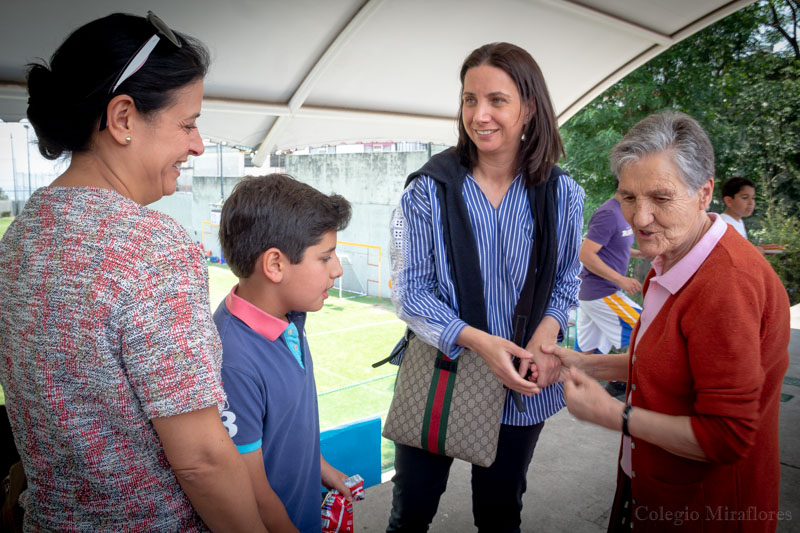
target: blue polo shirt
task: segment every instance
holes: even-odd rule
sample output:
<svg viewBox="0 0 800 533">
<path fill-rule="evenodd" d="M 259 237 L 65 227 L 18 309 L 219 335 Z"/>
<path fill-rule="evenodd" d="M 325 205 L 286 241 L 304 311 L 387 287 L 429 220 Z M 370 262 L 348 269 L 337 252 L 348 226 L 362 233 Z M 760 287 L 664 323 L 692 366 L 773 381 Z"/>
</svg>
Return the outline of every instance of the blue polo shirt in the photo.
<svg viewBox="0 0 800 533">
<path fill-rule="evenodd" d="M 303 533 L 319 533 L 321 526 L 320 503 L 320 438 L 317 399 L 312 360 L 304 333 L 305 313 L 293 312 L 287 316 L 296 329 L 297 337 L 285 334 L 289 324 L 268 314 L 236 295 L 237 284 L 213 315 L 223 344 L 222 381 L 228 400 L 222 415 L 223 422 L 240 453 L 246 453 L 261 449 L 268 481 L 282 502 L 295 526 Z"/>
</svg>

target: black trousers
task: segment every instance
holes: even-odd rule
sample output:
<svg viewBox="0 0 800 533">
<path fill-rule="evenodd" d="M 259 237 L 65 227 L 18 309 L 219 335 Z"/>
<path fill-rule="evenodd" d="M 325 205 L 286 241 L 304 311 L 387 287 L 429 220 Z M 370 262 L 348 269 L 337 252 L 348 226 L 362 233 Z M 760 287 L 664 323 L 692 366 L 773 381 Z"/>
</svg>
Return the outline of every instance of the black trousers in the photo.
<svg viewBox="0 0 800 533">
<path fill-rule="evenodd" d="M 480 533 L 516 533 L 520 532 L 522 497 L 527 487 L 526 474 L 544 422 L 531 426 L 501 425 L 496 461 L 489 467 L 472 466 L 472 496 L 474 523 Z M 392 508 L 387 533 L 426 532 L 437 510 L 440 498 L 446 487 L 450 469 L 453 459 L 401 444 L 396 444 L 395 469 Z"/>
</svg>

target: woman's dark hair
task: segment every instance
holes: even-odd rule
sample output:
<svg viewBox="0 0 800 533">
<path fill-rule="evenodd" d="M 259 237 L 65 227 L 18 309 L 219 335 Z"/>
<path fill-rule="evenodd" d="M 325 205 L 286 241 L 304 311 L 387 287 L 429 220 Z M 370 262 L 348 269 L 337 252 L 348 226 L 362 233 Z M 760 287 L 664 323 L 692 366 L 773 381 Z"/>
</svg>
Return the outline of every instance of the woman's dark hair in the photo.
<svg viewBox="0 0 800 533">
<path fill-rule="evenodd" d="M 172 104 L 175 91 L 206 76 L 209 64 L 209 54 L 204 45 L 191 37 L 175 32 L 182 45 L 179 49 L 167 39 L 162 37 L 142 67 L 109 95 L 109 91 L 128 61 L 147 40 L 158 31 L 145 17 L 116 13 L 88 23 L 74 31 L 52 55 L 49 66 L 44 62 L 29 64 L 27 77 L 29 97 L 27 115 L 37 134 L 40 151 L 45 158 L 56 159 L 66 152 L 88 152 L 93 133 L 98 130 L 99 121 L 112 97 L 119 94 L 129 94 L 140 114 L 149 115 Z"/>
<path fill-rule="evenodd" d="M 547 180 L 551 170 L 565 152 L 558 130 L 557 121 L 543 76 L 538 65 L 527 51 L 510 43 L 500 42 L 483 45 L 470 53 L 463 63 L 460 74 L 462 93 L 466 74 L 469 69 L 483 65 L 489 65 L 505 71 L 515 83 L 522 103 L 532 104 L 533 114 L 523 130 L 524 138 L 521 142 L 518 154 L 517 168 L 522 172 L 528 185 L 537 185 Z M 457 147 L 463 163 L 468 168 L 474 168 L 478 161 L 477 148 L 468 135 L 463 123 L 462 106 L 460 102 L 458 118 L 459 137 Z"/>
<path fill-rule="evenodd" d="M 234 274 L 240 278 L 247 278 L 252 274 L 258 257 L 270 248 L 276 248 L 286 255 L 292 264 L 300 263 L 307 248 L 318 244 L 326 232 L 341 230 L 348 225 L 351 215 L 351 204 L 343 197 L 337 194 L 327 195 L 285 174 L 271 174 L 258 177 L 246 177 L 235 186 L 231 194 L 223 204 L 219 232 L 219 239 L 225 259 Z"/>
</svg>

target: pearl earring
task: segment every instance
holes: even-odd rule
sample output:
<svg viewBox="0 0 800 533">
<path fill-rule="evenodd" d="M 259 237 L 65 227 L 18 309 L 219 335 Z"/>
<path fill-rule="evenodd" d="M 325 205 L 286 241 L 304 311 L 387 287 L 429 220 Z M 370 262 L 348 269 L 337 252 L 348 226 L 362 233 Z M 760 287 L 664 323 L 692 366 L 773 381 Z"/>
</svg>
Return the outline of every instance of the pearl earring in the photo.
<svg viewBox="0 0 800 533">
<path fill-rule="evenodd" d="M 126 144 L 130 144 L 131 142 L 131 138 L 130 136 L 126 136 L 125 139 L 124 138 Z"/>
</svg>

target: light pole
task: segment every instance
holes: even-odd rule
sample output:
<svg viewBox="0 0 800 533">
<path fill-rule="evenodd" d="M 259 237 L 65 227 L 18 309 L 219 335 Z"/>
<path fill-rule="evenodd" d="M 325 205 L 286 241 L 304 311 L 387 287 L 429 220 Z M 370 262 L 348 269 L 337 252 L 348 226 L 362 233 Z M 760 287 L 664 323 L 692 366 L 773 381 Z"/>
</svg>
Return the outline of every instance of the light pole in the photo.
<svg viewBox="0 0 800 533">
<path fill-rule="evenodd" d="M 18 206 L 16 174 L 16 169 L 14 149 L 14 144 L 13 133 L 9 132 L 10 137 L 11 157 L 12 166 L 13 188 L 13 200 L 12 213 L 14 216 L 18 215 Z"/>
<path fill-rule="evenodd" d="M 32 193 L 31 179 L 30 162 L 30 155 L 29 144 L 30 146 L 29 137 L 29 130 L 30 126 L 27 124 L 23 124 L 26 134 L 26 146 L 27 166 L 28 188 L 28 199 L 31 197 Z"/>
<path fill-rule="evenodd" d="M 217 155 L 218 171 L 220 187 L 220 194 L 221 192 L 220 200 L 220 204 L 224 199 L 223 172 L 222 156 L 221 147 L 221 142 L 217 141 Z"/>
<path fill-rule="evenodd" d="M 222 147 L 227 146 L 227 141 L 218 141 L 217 143 L 218 171 L 219 178 L 220 182 L 220 205 L 225 200 L 224 191 L 224 170 L 223 160 Z"/>
</svg>

